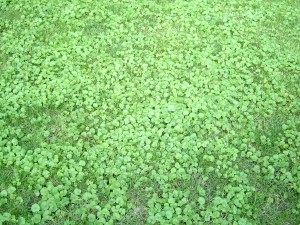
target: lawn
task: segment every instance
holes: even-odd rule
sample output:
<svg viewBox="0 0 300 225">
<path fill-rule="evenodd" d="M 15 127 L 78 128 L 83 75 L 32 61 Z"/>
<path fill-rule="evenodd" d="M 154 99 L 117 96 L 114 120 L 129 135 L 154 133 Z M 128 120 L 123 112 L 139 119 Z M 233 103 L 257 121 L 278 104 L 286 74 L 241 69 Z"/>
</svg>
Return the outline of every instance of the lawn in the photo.
<svg viewBox="0 0 300 225">
<path fill-rule="evenodd" d="M 0 0 L 0 225 L 21 224 L 129 224 L 233 224 L 240 225 L 261 224 L 300 225 L 300 0 L 174 0 L 65 0 Z"/>
</svg>

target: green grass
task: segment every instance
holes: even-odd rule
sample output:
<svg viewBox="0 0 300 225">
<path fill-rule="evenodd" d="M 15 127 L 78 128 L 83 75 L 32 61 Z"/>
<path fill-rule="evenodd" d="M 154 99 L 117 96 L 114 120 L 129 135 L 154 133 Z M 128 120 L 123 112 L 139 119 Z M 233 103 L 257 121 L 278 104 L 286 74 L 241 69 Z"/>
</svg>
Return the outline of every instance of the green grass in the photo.
<svg viewBox="0 0 300 225">
<path fill-rule="evenodd" d="M 262 1 L 258 0 L 194 1 L 71 1 L 18 1 L 0 0 L 0 224 L 231 224 L 300 224 L 300 210 L 300 104 L 300 58 L 299 39 L 300 3 L 295 0 Z"/>
</svg>

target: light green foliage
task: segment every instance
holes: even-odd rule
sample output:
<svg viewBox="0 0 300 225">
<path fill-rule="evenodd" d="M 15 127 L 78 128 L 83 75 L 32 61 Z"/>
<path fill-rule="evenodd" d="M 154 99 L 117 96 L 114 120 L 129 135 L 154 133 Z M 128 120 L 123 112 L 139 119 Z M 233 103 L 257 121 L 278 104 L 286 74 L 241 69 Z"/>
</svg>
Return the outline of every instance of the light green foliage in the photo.
<svg viewBox="0 0 300 225">
<path fill-rule="evenodd" d="M 76 0 L 70 1 L 48 0 L 0 0 L 0 224 L 300 224 L 300 48 L 300 1 L 286 0 L 239 0 L 202 0 L 182 1 L 156 0 L 116 1 Z"/>
</svg>

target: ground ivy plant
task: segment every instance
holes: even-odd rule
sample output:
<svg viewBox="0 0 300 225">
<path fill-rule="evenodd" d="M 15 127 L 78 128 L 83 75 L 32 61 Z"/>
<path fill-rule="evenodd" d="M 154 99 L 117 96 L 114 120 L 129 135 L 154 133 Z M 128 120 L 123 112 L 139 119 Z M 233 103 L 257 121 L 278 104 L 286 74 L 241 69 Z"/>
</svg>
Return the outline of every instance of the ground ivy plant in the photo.
<svg viewBox="0 0 300 225">
<path fill-rule="evenodd" d="M 300 224 L 300 55 L 300 1 L 286 0 L 223 0 L 175 0 L 104 1 L 82 0 L 63 1 L 53 0 L 0 0 L 0 224 L 248 224 Z"/>
</svg>

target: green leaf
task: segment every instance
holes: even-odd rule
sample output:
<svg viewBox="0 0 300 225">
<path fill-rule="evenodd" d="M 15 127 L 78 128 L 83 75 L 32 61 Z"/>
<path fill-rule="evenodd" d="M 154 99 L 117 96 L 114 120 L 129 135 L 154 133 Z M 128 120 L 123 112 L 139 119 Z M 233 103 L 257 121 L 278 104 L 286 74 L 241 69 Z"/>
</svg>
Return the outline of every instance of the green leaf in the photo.
<svg viewBox="0 0 300 225">
<path fill-rule="evenodd" d="M 167 212 L 166 210 L 166 215 L 167 219 L 171 219 L 173 215 L 172 211 L 168 210 Z"/>
<path fill-rule="evenodd" d="M 31 206 L 31 211 L 35 213 L 40 211 L 40 206 L 37 204 L 35 204 Z"/>
<path fill-rule="evenodd" d="M 198 200 L 198 204 L 199 202 L 200 206 L 203 206 L 205 203 L 205 199 L 203 197 L 199 197 Z"/>
</svg>

